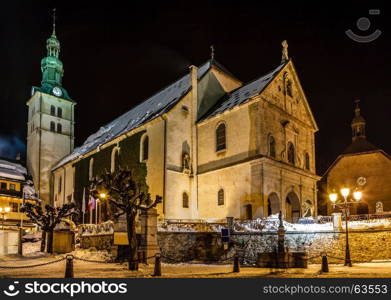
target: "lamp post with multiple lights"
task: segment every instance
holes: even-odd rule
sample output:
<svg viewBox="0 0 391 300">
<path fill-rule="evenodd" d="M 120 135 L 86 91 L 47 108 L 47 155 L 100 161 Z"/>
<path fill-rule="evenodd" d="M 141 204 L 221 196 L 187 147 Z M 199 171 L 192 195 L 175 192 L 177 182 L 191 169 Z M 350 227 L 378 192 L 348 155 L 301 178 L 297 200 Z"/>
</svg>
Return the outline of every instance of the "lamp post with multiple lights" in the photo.
<svg viewBox="0 0 391 300">
<path fill-rule="evenodd" d="M 333 207 L 333 208 L 337 207 L 344 211 L 345 217 L 345 227 L 346 237 L 345 260 L 345 264 L 343 265 L 347 266 L 352 267 L 352 265 L 350 255 L 349 241 L 348 228 L 348 214 L 349 208 L 351 204 L 357 203 L 361 200 L 362 196 L 362 192 L 357 190 L 353 192 L 353 199 L 356 201 L 349 201 L 348 198 L 350 194 L 350 189 L 348 188 L 343 188 L 339 191 L 343 197 L 343 201 L 337 203 L 338 198 L 338 194 L 335 192 L 329 194 L 329 198 L 332 203 Z"/>
</svg>

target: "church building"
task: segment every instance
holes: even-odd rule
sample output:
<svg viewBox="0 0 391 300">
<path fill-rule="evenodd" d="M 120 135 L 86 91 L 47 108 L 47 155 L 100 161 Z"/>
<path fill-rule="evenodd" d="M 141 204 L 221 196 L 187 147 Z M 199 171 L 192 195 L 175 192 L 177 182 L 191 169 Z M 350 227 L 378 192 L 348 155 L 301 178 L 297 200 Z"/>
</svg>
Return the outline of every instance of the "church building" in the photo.
<svg viewBox="0 0 391 300">
<path fill-rule="evenodd" d="M 350 213 L 359 215 L 371 213 L 391 212 L 391 188 L 389 184 L 391 180 L 391 157 L 385 152 L 368 141 L 366 137 L 366 122 L 361 113 L 360 108 L 357 101 L 355 111 L 355 115 L 351 123 L 352 133 L 352 142 L 333 163 L 328 169 L 319 183 L 320 188 L 319 201 L 321 209 L 320 213 L 330 215 L 334 210 L 328 198 L 328 193 L 335 192 L 339 192 L 340 188 L 347 187 L 352 191 L 359 190 L 362 192 L 362 199 L 358 203 L 351 206 Z"/>
<path fill-rule="evenodd" d="M 292 60 L 288 56 L 288 44 L 283 42 L 282 60 L 268 73 L 245 84 L 215 60 L 213 50 L 210 60 L 199 66 L 190 66 L 188 73 L 108 124 L 104 125 L 78 148 L 73 149 L 75 101 L 71 99 L 62 85 L 63 66 L 59 58 L 60 44 L 54 31 L 47 43 L 48 55 L 41 62 L 43 79 L 40 87 L 34 87 L 32 97 L 29 101 L 28 165 L 41 198 L 58 206 L 74 200 L 81 208 L 88 195 L 89 180 L 107 171 L 114 172 L 119 166 L 134 169 L 140 179 L 145 181 L 152 198 L 158 195 L 163 197 L 163 202 L 157 206 L 159 218 L 189 220 L 220 220 L 229 216 L 245 219 L 267 216 L 282 211 L 285 219 L 296 223 L 300 217 L 308 217 L 317 213 L 316 183 L 319 179 L 315 171 L 315 133 L 318 129 Z"/>
</svg>

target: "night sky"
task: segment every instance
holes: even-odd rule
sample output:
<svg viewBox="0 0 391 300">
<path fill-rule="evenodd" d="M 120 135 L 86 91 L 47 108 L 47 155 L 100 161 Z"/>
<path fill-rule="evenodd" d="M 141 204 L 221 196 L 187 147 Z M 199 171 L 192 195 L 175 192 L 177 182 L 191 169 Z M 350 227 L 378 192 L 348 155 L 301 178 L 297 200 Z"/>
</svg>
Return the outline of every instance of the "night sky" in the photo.
<svg viewBox="0 0 391 300">
<path fill-rule="evenodd" d="M 17 151 L 25 151 L 27 112 L 26 101 L 30 98 L 31 85 L 39 85 L 41 80 L 40 61 L 46 54 L 45 43 L 51 32 L 51 7 L 57 6 L 57 36 L 62 46 L 60 56 L 65 70 L 63 85 L 77 102 L 76 111 L 76 146 L 80 145 L 90 134 L 186 73 L 190 64 L 199 65 L 209 59 L 211 43 L 215 46 L 217 60 L 245 83 L 275 68 L 281 61 L 281 40 L 288 39 L 290 56 L 293 60 L 320 130 L 316 135 L 317 168 L 320 175 L 351 141 L 350 123 L 353 116 L 354 99 L 361 99 L 362 112 L 367 121 L 367 139 L 387 152 L 391 154 L 391 139 L 389 134 L 391 109 L 391 77 L 390 73 L 391 39 L 389 32 L 389 12 L 382 4 L 368 1 L 368 5 L 351 4 L 344 7 L 339 4 L 323 4 L 318 2 L 300 7 L 297 1 L 291 1 L 292 7 L 279 1 L 266 1 L 249 2 L 241 0 L 236 2 L 172 1 L 162 1 L 160 5 L 150 1 L 127 1 L 128 7 L 121 2 L 106 1 L 106 5 L 97 6 L 97 1 L 2 1 L 0 11 L 0 156 L 13 157 Z M 352 41 L 344 33 L 349 28 L 358 34 L 367 35 L 379 28 L 383 33 L 376 41 L 364 44 Z M 372 23 L 367 31 L 358 30 L 356 23 L 360 17 L 368 17 Z M 380 9 L 380 15 L 369 16 L 368 9 Z"/>
</svg>

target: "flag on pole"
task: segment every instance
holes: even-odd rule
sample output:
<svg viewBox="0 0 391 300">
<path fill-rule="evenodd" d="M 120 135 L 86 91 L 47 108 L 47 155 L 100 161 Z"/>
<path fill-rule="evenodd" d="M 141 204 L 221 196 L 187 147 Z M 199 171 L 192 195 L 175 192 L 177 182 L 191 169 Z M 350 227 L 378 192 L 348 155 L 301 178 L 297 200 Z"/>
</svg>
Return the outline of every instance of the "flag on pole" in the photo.
<svg viewBox="0 0 391 300">
<path fill-rule="evenodd" d="M 85 188 L 83 188 L 83 192 L 82 205 L 82 209 L 83 217 L 86 211 L 85 195 Z M 73 201 L 73 193 L 72 195 L 72 203 Z"/>
<path fill-rule="evenodd" d="M 95 209 L 96 205 L 96 201 L 95 198 L 90 195 L 89 200 L 89 206 L 90 210 L 91 210 Z"/>
<path fill-rule="evenodd" d="M 86 197 L 85 188 L 83 188 L 83 199 L 81 205 L 81 210 L 83 214 L 83 224 L 85 224 L 85 220 L 86 208 Z M 73 192 L 72 194 L 72 199 L 73 197 Z"/>
<path fill-rule="evenodd" d="M 89 207 L 89 223 L 92 224 L 93 220 L 93 210 L 95 207 L 95 200 L 90 194 L 89 199 L 88 205 Z"/>
</svg>

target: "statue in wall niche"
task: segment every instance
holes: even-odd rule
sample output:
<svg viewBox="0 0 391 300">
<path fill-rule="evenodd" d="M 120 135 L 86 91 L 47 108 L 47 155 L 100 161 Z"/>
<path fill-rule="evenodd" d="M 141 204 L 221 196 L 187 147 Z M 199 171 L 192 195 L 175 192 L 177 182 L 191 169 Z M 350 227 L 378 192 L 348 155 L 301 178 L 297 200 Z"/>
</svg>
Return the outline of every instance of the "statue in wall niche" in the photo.
<svg viewBox="0 0 391 300">
<path fill-rule="evenodd" d="M 289 60 L 288 51 L 288 44 L 286 40 L 284 40 L 284 42 L 283 40 L 281 44 L 282 46 L 282 62 L 285 62 Z"/>
<path fill-rule="evenodd" d="M 187 153 L 183 153 L 182 158 L 182 169 L 184 173 L 189 174 L 191 173 L 191 168 L 190 155 Z"/>
<path fill-rule="evenodd" d="M 379 201 L 380 202 L 376 202 L 376 213 L 382 213 L 383 211 L 383 203 Z"/>
<path fill-rule="evenodd" d="M 303 203 L 302 207 L 303 211 L 303 217 L 305 218 L 312 217 L 313 215 L 313 205 L 311 201 L 309 200 L 305 200 Z"/>
</svg>

